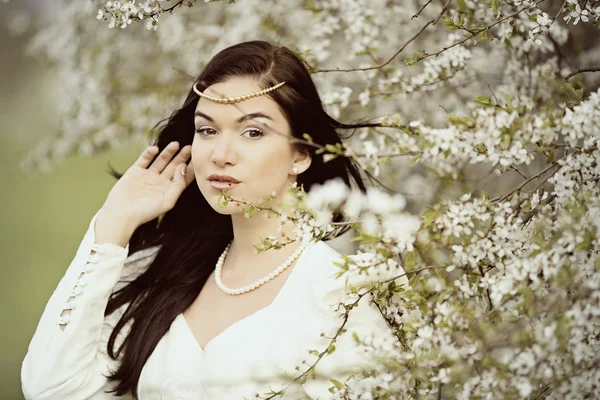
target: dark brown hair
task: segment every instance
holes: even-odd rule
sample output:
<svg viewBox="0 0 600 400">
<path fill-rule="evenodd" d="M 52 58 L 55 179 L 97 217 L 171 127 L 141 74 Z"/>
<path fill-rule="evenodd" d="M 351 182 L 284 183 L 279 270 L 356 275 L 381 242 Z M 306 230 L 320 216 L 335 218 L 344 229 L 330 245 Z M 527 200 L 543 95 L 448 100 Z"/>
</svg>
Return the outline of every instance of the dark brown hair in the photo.
<svg viewBox="0 0 600 400">
<path fill-rule="evenodd" d="M 108 354 L 114 359 L 121 357 L 119 367 L 108 379 L 117 382 L 113 392 L 118 395 L 128 394 L 137 398 L 137 386 L 143 366 L 175 318 L 193 303 L 213 270 L 220 254 L 233 237 L 231 216 L 218 214 L 204 198 L 196 184 L 192 183 L 184 191 L 173 208 L 162 216 L 138 227 L 129 242 L 130 254 L 152 246 L 161 246 L 154 260 L 140 276 L 110 297 L 105 314 L 109 315 L 122 306 L 127 305 L 108 341 Z M 284 86 L 268 94 L 279 106 L 291 128 L 293 137 L 301 139 L 304 133 L 309 133 L 315 143 L 322 145 L 342 143 L 337 129 L 351 129 L 362 125 L 347 125 L 339 123 L 325 112 L 313 81 L 302 61 L 289 49 L 261 41 L 248 41 L 224 49 L 211 59 L 195 81 L 199 90 L 234 77 L 253 77 L 263 89 L 284 81 Z M 352 179 L 354 186 L 365 192 L 365 187 L 356 164 L 346 157 L 338 157 L 324 164 L 322 154 L 316 154 L 314 147 L 301 143 L 293 143 L 311 153 L 312 159 L 310 167 L 296 178 L 307 193 L 313 184 L 340 177 L 350 187 Z M 172 114 L 160 130 L 154 144 L 159 147 L 159 154 L 171 141 L 178 141 L 181 148 L 192 143 L 194 136 L 194 113 L 199 97 L 191 88 L 183 105 Z M 115 349 L 117 334 L 130 321 L 131 329 L 120 348 Z M 334 222 L 342 222 L 342 216 L 337 212 L 333 217 Z M 119 180 L 122 175 L 112 169 L 111 174 Z M 345 233 L 350 227 L 346 226 L 335 235 Z M 331 233 L 321 239 L 331 240 Z"/>
</svg>

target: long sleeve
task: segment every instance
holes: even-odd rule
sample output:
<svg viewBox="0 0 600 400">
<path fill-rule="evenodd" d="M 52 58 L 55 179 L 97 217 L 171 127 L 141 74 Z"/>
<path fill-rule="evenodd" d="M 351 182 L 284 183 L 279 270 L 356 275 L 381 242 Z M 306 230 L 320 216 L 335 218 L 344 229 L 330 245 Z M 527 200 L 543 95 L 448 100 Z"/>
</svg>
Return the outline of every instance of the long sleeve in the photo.
<svg viewBox="0 0 600 400">
<path fill-rule="evenodd" d="M 303 385 L 306 395 L 311 399 L 328 399 L 333 396 L 329 389 L 333 385 L 331 378 L 343 383 L 351 375 L 359 376 L 361 371 L 373 369 L 385 373 L 380 365 L 368 354 L 363 353 L 353 338 L 353 333 L 362 339 L 371 337 L 375 341 L 397 342 L 397 340 L 382 314 L 376 306 L 370 303 L 371 295 L 367 294 L 361 298 L 356 306 L 349 312 L 348 319 L 344 327 L 347 331 L 338 336 L 335 345 L 335 350 L 330 354 L 326 354 L 317 364 L 315 368 L 315 380 L 309 377 Z M 327 334 L 331 337 L 343 322 L 338 313 L 333 311 L 331 306 L 342 301 L 347 297 L 347 291 L 345 277 L 335 278 L 333 274 L 340 271 L 333 263 L 328 263 L 313 281 L 313 296 L 315 303 L 319 303 L 323 317 L 324 324 L 329 330 Z M 378 276 L 350 275 L 348 281 L 355 287 L 369 287 L 371 281 L 389 279 L 403 274 L 403 270 L 397 263 L 394 268 L 379 270 Z M 395 280 L 396 284 L 408 288 L 408 280 L 403 276 Z M 327 338 L 323 338 L 322 343 L 327 344 L 331 341 Z M 396 293 L 395 298 L 400 294 Z"/>
<path fill-rule="evenodd" d="M 26 399 L 111 399 L 115 397 L 104 392 L 108 388 L 106 376 L 116 367 L 115 362 L 106 353 L 106 344 L 112 330 L 118 319 L 119 310 L 105 319 L 104 314 L 109 297 L 118 283 L 133 279 L 136 274 L 131 271 L 124 274 L 123 268 L 128 261 L 129 244 L 124 248 L 110 243 L 100 244 L 95 243 L 94 229 L 98 211 L 92 219 L 73 260 L 48 302 L 42 315 L 23 362 L 21 371 L 22 389 Z"/>
</svg>

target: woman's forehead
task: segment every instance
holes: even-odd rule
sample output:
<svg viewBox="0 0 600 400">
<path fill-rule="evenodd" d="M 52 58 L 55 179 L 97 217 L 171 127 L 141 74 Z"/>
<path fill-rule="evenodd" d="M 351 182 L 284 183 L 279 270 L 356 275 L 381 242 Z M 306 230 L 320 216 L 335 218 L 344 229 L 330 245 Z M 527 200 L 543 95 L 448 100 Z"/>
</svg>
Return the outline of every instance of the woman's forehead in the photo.
<svg viewBox="0 0 600 400">
<path fill-rule="evenodd" d="M 262 100 L 254 99 L 244 101 L 248 104 L 218 104 L 205 99 L 200 99 L 196 108 L 194 118 L 208 120 L 209 122 L 222 123 L 242 123 L 251 120 L 255 120 L 266 123 L 276 124 L 284 122 L 284 117 L 279 110 L 276 103 L 269 99 Z"/>
</svg>

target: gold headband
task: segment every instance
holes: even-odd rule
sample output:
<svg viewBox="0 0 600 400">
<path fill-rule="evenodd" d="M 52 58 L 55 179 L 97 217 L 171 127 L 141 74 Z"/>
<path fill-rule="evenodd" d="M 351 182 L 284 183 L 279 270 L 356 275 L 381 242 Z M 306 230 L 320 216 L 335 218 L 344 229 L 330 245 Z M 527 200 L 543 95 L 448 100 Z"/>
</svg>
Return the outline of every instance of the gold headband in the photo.
<svg viewBox="0 0 600 400">
<path fill-rule="evenodd" d="M 287 82 L 283 81 L 269 88 L 260 91 L 245 95 L 237 97 L 223 98 L 219 98 L 210 96 L 203 93 L 196 88 L 196 84 L 193 85 L 193 91 L 201 97 L 214 102 L 224 104 L 231 104 L 236 103 L 256 97 L 266 94 L 279 88 Z"/>
</svg>

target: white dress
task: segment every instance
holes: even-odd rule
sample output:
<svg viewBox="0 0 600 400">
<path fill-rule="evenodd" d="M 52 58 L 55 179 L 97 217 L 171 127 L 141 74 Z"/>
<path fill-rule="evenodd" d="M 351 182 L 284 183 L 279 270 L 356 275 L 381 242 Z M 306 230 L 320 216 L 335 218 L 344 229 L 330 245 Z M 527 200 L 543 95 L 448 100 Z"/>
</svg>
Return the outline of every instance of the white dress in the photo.
<svg viewBox="0 0 600 400">
<path fill-rule="evenodd" d="M 375 364 L 359 351 L 352 337 L 352 332 L 359 334 L 392 335 L 377 307 L 368 303 L 366 295 L 351 312 L 346 327 L 348 331 L 338 337 L 335 351 L 323 357 L 315 368 L 316 378 L 288 385 L 299 373 L 294 367 L 307 367 L 303 360 L 311 364 L 316 358 L 309 350 L 323 351 L 330 342 L 321 333 L 332 336 L 343 322 L 332 309 L 331 305 L 344 298 L 344 280 L 331 276 L 340 269 L 332 263 L 340 259 L 341 255 L 322 240 L 309 245 L 300 256 L 283 287 L 270 305 L 236 322 L 210 341 L 203 350 L 196 340 L 182 314 L 177 316 L 148 359 L 142 371 L 138 386 L 140 400 L 177 399 L 254 399 L 256 395 L 288 387 L 281 399 L 325 399 L 331 397 L 332 378 L 341 381 L 361 369 Z M 104 391 L 113 387 L 104 376 L 119 365 L 106 354 L 107 341 L 125 306 L 105 318 L 104 311 L 110 294 L 138 276 L 149 265 L 159 246 L 138 252 L 128 257 L 129 244 L 125 248 L 112 244 L 96 244 L 94 234 L 95 214 L 73 260 L 47 304 L 22 365 L 22 388 L 26 399 L 113 399 L 117 397 Z M 71 296 L 77 296 L 69 318 L 61 317 Z M 117 345 L 121 342 L 129 326 L 120 333 Z"/>
</svg>

